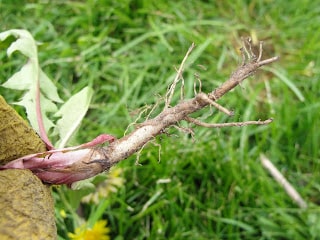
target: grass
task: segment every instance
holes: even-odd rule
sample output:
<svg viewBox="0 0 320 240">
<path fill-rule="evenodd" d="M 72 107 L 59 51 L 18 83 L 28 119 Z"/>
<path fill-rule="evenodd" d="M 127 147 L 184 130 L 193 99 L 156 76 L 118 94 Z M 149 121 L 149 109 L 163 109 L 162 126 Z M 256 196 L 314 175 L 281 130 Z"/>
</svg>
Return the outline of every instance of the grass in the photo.
<svg viewBox="0 0 320 240">
<path fill-rule="evenodd" d="M 78 143 L 90 140 L 100 133 L 107 132 L 121 138 L 125 129 L 137 116 L 136 110 L 159 100 L 158 93 L 163 97 L 175 73 L 174 66 L 178 66 L 192 41 L 197 45 L 188 62 L 184 73 L 186 98 L 193 97 L 194 74 L 198 73 L 202 81 L 202 90 L 208 92 L 224 81 L 240 63 L 238 51 L 241 36 L 252 36 L 265 41 L 264 56 L 280 55 L 281 59 L 249 79 L 240 87 L 223 97 L 219 103 L 235 111 L 235 116 L 229 119 L 220 112 L 206 118 L 206 122 L 238 121 L 264 119 L 273 116 L 274 122 L 267 126 L 251 126 L 239 128 L 215 129 L 195 128 L 195 142 L 188 135 L 169 129 L 170 136 L 162 136 L 156 140 L 161 146 L 161 158 L 159 162 L 159 148 L 151 143 L 142 151 L 138 166 L 134 155 L 117 166 L 124 170 L 125 184 L 99 204 L 82 204 L 82 218 L 91 220 L 101 218 L 108 220 L 112 239 L 320 239 L 319 176 L 319 130 L 319 72 L 319 38 L 320 8 L 317 1 L 245 1 L 114 1 L 21 1 L 18 5 L 9 1 L 0 1 L 1 31 L 13 28 L 26 28 L 43 44 L 39 46 L 39 58 L 46 73 L 55 81 L 64 100 L 89 84 L 95 89 L 95 95 L 89 112 L 81 127 L 77 139 Z M 62 239 L 77 226 L 75 212 L 77 193 L 61 187 L 59 191 L 55 190 L 58 233 Z M 299 209 L 259 163 L 259 153 L 265 153 L 308 202 L 309 208 L 305 210 Z M 0 53 L 0 76 L 2 82 L 18 69 L 21 62 L 17 55 L 8 60 L 3 49 Z M 0 92 L 9 101 L 17 100 L 19 94 L 0 88 Z M 66 219 L 59 216 L 62 208 L 68 213 Z M 206 109 L 202 116 L 210 115 Z"/>
</svg>

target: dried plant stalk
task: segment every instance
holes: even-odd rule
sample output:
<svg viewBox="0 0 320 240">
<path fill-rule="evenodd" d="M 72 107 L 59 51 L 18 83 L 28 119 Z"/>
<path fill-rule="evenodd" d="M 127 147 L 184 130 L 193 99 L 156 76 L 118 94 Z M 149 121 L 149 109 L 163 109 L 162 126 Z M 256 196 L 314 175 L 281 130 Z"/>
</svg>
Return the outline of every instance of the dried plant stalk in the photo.
<svg viewBox="0 0 320 240">
<path fill-rule="evenodd" d="M 301 196 L 295 189 L 281 173 L 265 155 L 261 154 L 260 158 L 261 160 L 262 165 L 266 168 L 273 177 L 284 189 L 290 198 L 301 208 L 307 208 L 307 204 L 303 199 Z"/>
</svg>

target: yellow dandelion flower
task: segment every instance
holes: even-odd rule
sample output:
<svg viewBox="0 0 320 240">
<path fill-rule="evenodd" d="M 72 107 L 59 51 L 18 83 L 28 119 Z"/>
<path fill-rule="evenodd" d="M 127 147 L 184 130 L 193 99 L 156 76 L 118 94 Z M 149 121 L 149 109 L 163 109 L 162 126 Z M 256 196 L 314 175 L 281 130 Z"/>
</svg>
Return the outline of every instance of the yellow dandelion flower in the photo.
<svg viewBox="0 0 320 240">
<path fill-rule="evenodd" d="M 107 226 L 107 221 L 105 220 L 99 220 L 94 224 L 93 228 L 86 228 L 86 226 L 85 224 L 75 229 L 75 233 L 68 233 L 68 237 L 73 240 L 110 240 L 110 236 L 108 236 L 108 234 L 110 231 L 110 230 Z"/>
<path fill-rule="evenodd" d="M 84 240 L 85 238 L 85 234 L 86 228 L 85 230 L 84 226 L 80 226 L 82 227 L 79 227 L 75 229 L 75 233 L 68 233 L 68 237 L 71 239 L 76 240 Z"/>
</svg>

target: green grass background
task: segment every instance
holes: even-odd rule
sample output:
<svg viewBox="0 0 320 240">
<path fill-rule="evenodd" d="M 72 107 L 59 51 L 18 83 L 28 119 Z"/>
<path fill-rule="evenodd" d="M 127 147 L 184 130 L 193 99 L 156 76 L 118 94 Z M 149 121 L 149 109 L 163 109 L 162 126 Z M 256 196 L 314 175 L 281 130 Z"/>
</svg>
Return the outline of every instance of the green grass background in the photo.
<svg viewBox="0 0 320 240">
<path fill-rule="evenodd" d="M 116 193 L 111 195 L 101 213 L 103 218 L 108 219 L 112 239 L 320 239 L 320 222 L 319 133 L 320 103 L 319 99 L 320 47 L 320 1 L 308 0 L 276 1 L 269 0 L 201 1 L 122 0 L 86 1 L 0 1 L 0 31 L 16 28 L 27 28 L 41 44 L 39 48 L 40 63 L 46 73 L 55 81 L 61 95 L 65 100 L 85 86 L 92 86 L 95 92 L 91 107 L 79 131 L 77 143 L 86 142 L 103 132 L 112 134 L 120 138 L 129 124 L 135 120 L 139 108 L 156 103 L 164 95 L 181 61 L 193 41 L 196 45 L 184 73 L 186 98 L 193 97 L 194 74 L 198 74 L 202 82 L 202 91 L 209 92 L 228 78 L 242 60 L 238 51 L 243 36 L 255 36 L 265 42 L 264 57 L 281 56 L 279 61 L 259 71 L 239 87 L 222 98 L 219 102 L 224 106 L 235 111 L 235 116 L 227 117 L 213 110 L 207 109 L 200 114 L 206 122 L 228 122 L 274 118 L 274 122 L 267 126 L 253 126 L 222 129 L 207 129 L 195 126 L 195 140 L 173 128 L 168 130 L 169 136 L 164 135 L 156 140 L 161 146 L 161 159 L 159 163 L 159 147 L 151 144 L 142 151 L 139 161 L 141 165 L 135 165 L 136 155 L 118 164 L 124 169 L 125 185 Z M 264 152 L 308 202 L 310 208 L 303 210 L 298 208 L 262 166 L 258 158 Z M 0 53 L 0 82 L 2 83 L 21 67 L 22 59 L 15 55 L 8 60 L 3 47 Z M 63 239 L 68 231 L 72 231 L 72 216 L 62 221 L 57 217 L 59 235 Z M 19 94 L 0 87 L 0 92 L 9 102 L 19 99 Z M 84 206 L 84 218 L 98 210 L 98 205 Z M 65 205 L 58 202 L 56 208 L 57 214 Z M 168 183 L 159 183 L 159 179 L 170 179 Z M 178 93 L 174 99 L 175 104 L 179 98 Z"/>
</svg>

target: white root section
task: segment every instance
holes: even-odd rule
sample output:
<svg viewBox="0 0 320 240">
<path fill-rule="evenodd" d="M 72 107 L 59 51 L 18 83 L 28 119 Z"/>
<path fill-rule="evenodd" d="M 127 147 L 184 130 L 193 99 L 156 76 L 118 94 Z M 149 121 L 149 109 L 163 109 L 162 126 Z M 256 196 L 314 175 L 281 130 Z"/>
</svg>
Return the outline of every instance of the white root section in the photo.
<svg viewBox="0 0 320 240">
<path fill-rule="evenodd" d="M 194 44 L 192 44 L 184 58 L 178 70 L 177 75 L 169 89 L 166 95 L 165 102 L 165 108 L 159 115 L 152 119 L 147 120 L 141 124 L 132 132 L 122 138 L 111 143 L 108 147 L 104 148 L 105 157 L 108 162 L 107 166 L 113 165 L 137 152 L 158 135 L 164 133 L 166 128 L 175 125 L 179 122 L 185 120 L 206 127 L 221 127 L 220 123 L 216 126 L 211 124 L 207 125 L 189 117 L 190 114 L 210 105 L 227 114 L 232 116 L 232 112 L 214 102 L 238 85 L 245 79 L 255 73 L 256 70 L 262 66 L 278 60 L 278 56 L 261 61 L 262 47 L 260 49 L 259 57 L 250 57 L 249 62 L 245 62 L 232 74 L 230 78 L 219 87 L 213 91 L 207 94 L 200 92 L 193 98 L 189 100 L 183 100 L 175 106 L 170 107 L 173 94 L 178 82 L 182 77 L 182 73 L 185 61 L 190 54 L 192 49 L 194 48 Z M 273 119 L 269 119 L 264 121 L 252 121 L 241 123 L 226 123 L 226 126 L 241 126 L 254 124 L 257 125 L 269 124 Z"/>
</svg>

